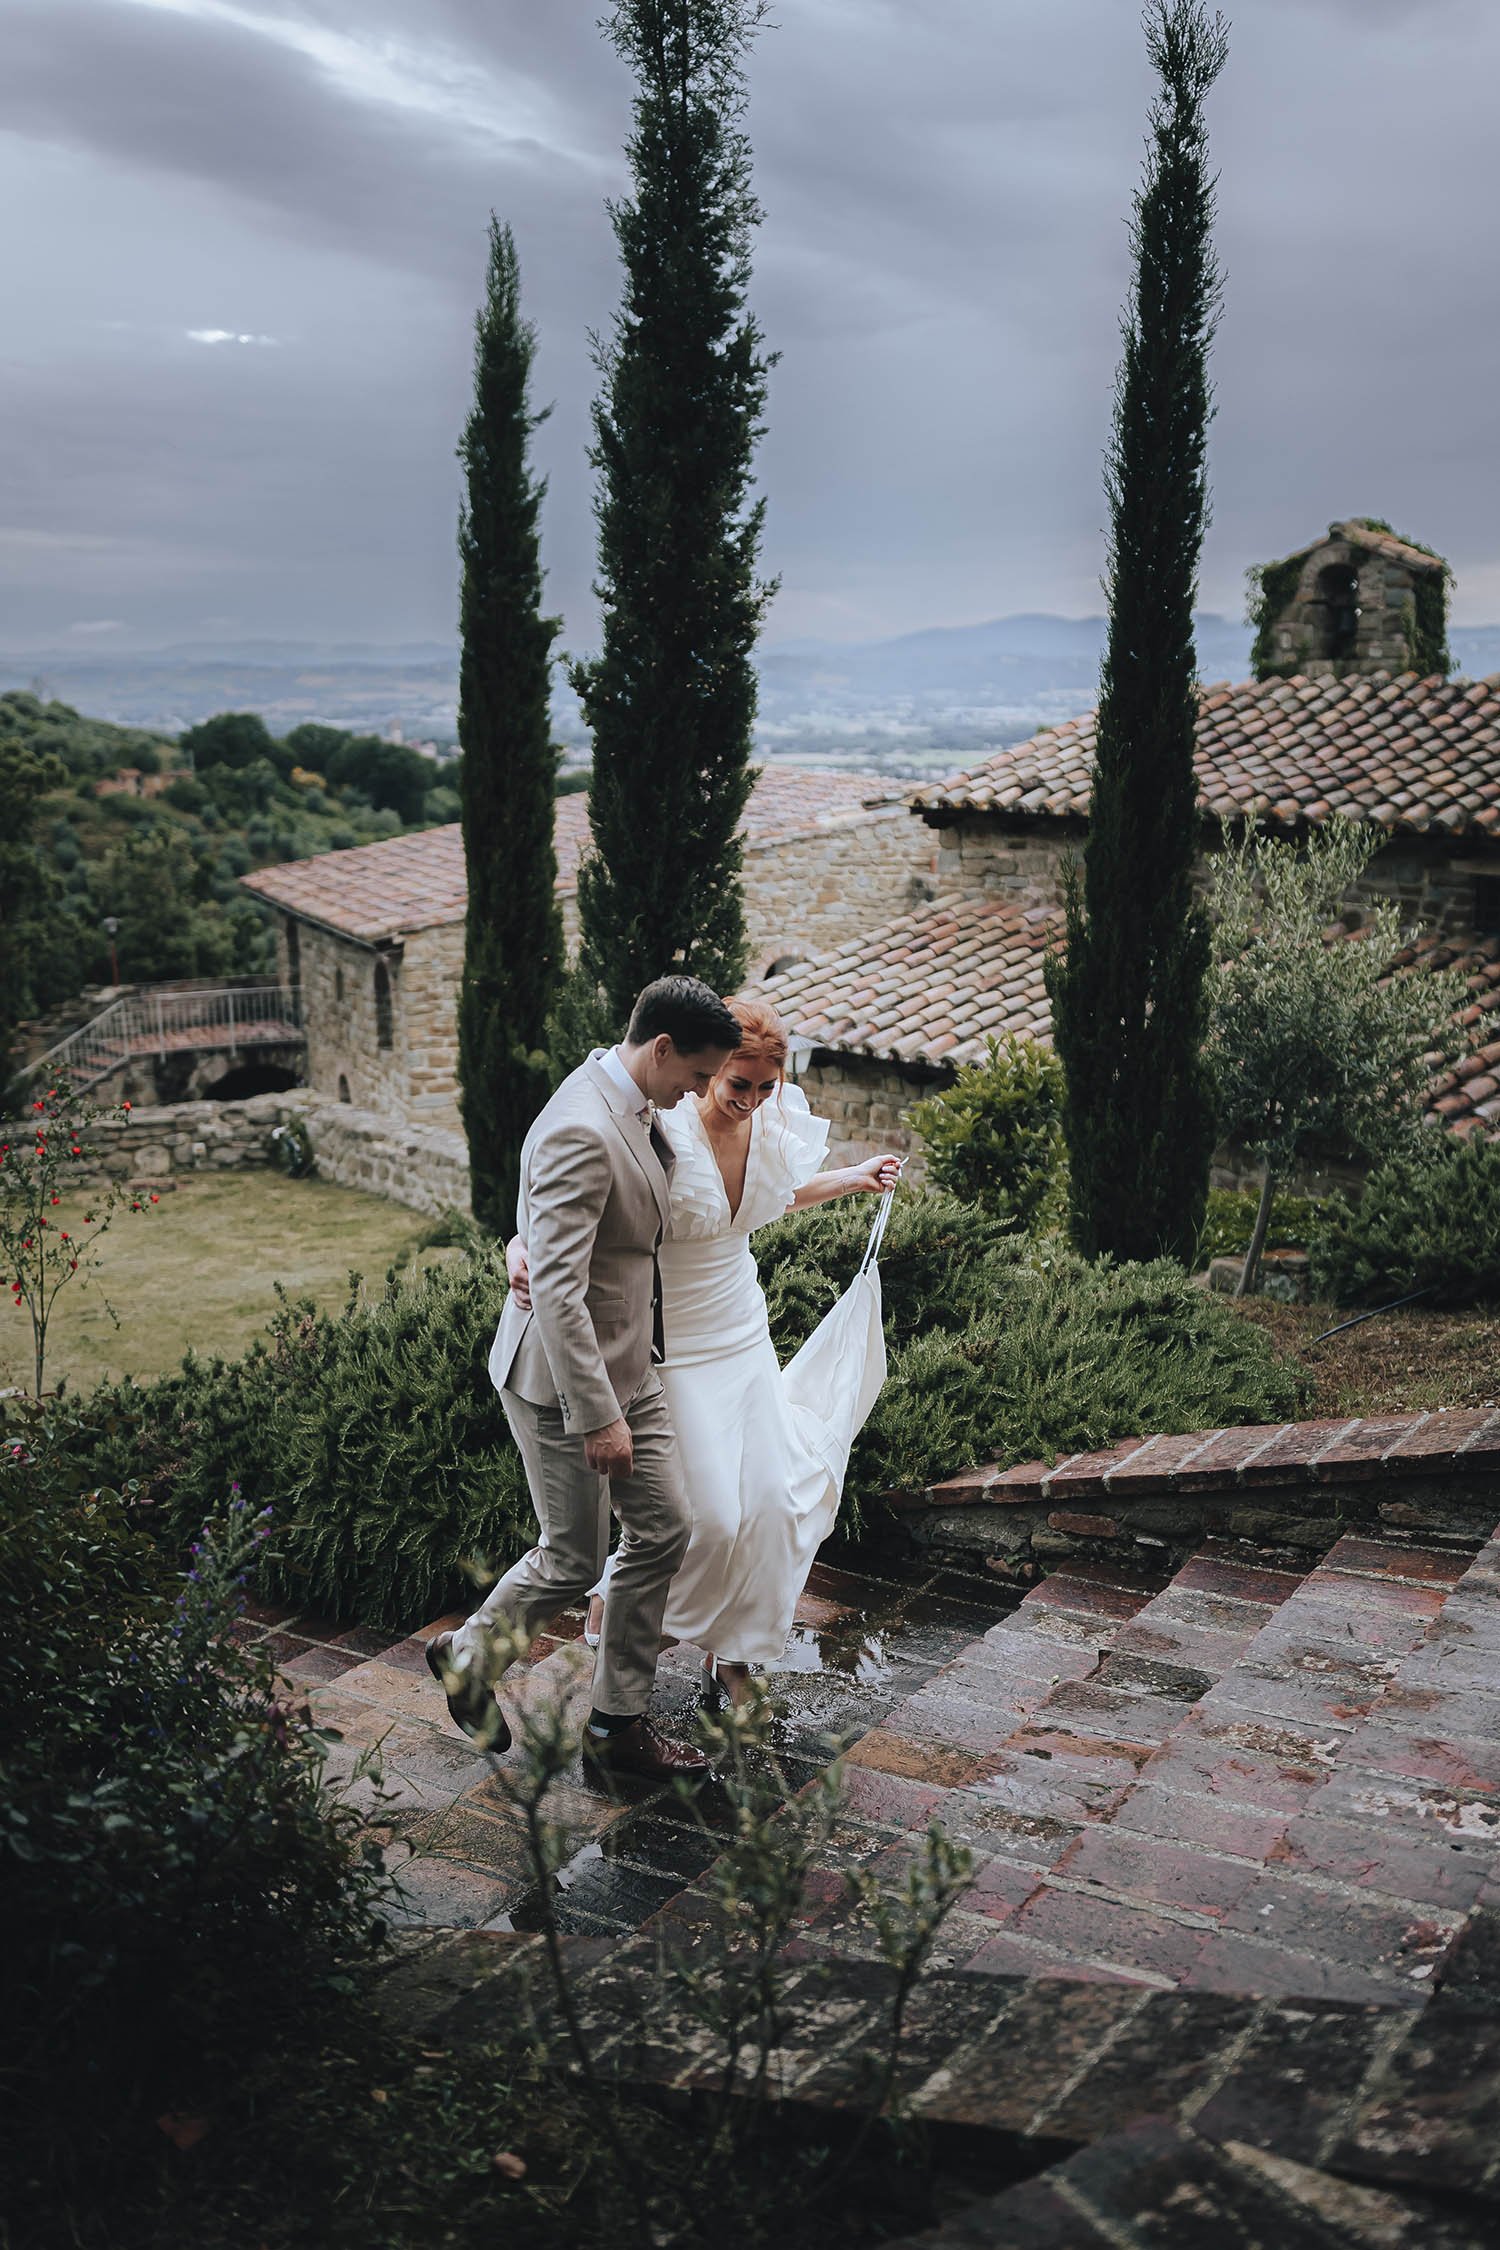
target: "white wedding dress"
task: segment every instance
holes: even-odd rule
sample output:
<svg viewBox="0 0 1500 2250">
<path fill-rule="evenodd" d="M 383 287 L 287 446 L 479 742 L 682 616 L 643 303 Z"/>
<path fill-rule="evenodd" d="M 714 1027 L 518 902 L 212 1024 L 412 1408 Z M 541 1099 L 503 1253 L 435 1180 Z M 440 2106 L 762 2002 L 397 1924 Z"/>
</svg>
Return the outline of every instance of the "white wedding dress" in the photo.
<svg viewBox="0 0 1500 2250">
<path fill-rule="evenodd" d="M 692 1097 L 658 1117 L 674 1148 L 670 1223 L 660 1254 L 666 1356 L 661 1372 L 678 1441 L 693 1518 L 691 1545 L 670 1590 L 663 1632 L 731 1661 L 766 1670 L 782 1658 L 796 1603 L 820 1545 L 834 1526 L 852 1444 L 886 1377 L 880 1287 L 872 1249 L 860 1273 L 784 1370 L 778 1363 L 750 1241 L 754 1231 L 785 1214 L 797 1189 L 822 1169 L 829 1124 L 813 1116 L 799 1088 L 785 1085 L 753 1114 L 744 1190 L 738 1210 L 731 1214 L 727 1190 Z"/>
</svg>

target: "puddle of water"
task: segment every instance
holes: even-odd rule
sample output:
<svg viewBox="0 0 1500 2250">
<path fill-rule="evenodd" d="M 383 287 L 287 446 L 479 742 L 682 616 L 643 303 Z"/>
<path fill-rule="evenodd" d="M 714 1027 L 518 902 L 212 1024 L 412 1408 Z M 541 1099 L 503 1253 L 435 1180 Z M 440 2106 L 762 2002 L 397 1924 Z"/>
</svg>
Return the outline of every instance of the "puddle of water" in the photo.
<svg viewBox="0 0 1500 2250">
<path fill-rule="evenodd" d="M 784 1653 L 772 1674 L 839 1672 L 866 1686 L 880 1686 L 890 1679 L 892 1670 L 885 1633 L 865 1631 L 858 1621 L 852 1627 L 842 1624 L 833 1628 L 794 1625 Z"/>
</svg>

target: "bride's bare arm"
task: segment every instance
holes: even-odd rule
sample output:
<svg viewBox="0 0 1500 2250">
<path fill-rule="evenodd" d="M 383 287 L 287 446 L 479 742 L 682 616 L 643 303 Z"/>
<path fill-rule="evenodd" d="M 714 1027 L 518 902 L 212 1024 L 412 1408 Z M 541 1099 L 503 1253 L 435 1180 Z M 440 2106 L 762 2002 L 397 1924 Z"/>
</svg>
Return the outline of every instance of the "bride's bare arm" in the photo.
<svg viewBox="0 0 1500 2250">
<path fill-rule="evenodd" d="M 522 1310 L 531 1310 L 531 1299 L 529 1281 L 529 1265 L 525 1243 L 519 1235 L 512 1238 L 506 1247 L 506 1261 L 511 1291 Z"/>
<path fill-rule="evenodd" d="M 890 1153 L 873 1156 L 858 1165 L 829 1170 L 816 1175 L 796 1190 L 792 1200 L 794 1208 L 803 1209 L 852 1194 L 864 1192 L 881 1193 L 895 1186 L 900 1175 L 902 1160 Z"/>
</svg>

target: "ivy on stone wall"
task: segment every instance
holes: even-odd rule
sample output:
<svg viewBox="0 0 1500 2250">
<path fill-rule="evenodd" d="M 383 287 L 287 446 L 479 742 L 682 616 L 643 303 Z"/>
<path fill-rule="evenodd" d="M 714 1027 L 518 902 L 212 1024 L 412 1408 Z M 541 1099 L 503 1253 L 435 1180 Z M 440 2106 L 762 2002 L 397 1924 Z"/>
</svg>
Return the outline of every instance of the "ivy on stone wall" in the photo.
<svg viewBox="0 0 1500 2250">
<path fill-rule="evenodd" d="M 1442 563 L 1441 573 L 1423 577 L 1415 586 L 1414 606 L 1403 617 L 1410 669 L 1420 676 L 1447 675 L 1453 663 L 1446 639 L 1448 596 L 1454 575 L 1447 561 L 1434 548 L 1395 530 L 1387 520 L 1366 517 L 1351 520 L 1365 528 L 1400 540 L 1403 544 Z"/>
<path fill-rule="evenodd" d="M 1303 647 L 1291 659 L 1276 659 L 1273 628 L 1296 594 L 1306 556 L 1301 555 L 1251 568 L 1246 572 L 1247 600 L 1247 622 L 1256 630 L 1251 652 L 1251 675 L 1257 680 L 1294 675 L 1308 651 Z"/>
<path fill-rule="evenodd" d="M 1424 575 L 1415 585 L 1413 604 L 1404 611 L 1402 621 L 1410 670 L 1421 676 L 1447 675 L 1453 663 L 1446 639 L 1448 594 L 1453 581 L 1452 570 L 1435 549 L 1398 531 L 1385 519 L 1357 517 L 1348 519 L 1350 525 L 1388 536 L 1442 564 L 1441 574 Z M 1258 680 L 1290 677 L 1299 672 L 1312 650 L 1306 638 L 1289 657 L 1277 657 L 1273 628 L 1293 601 L 1307 558 L 1307 549 L 1290 558 L 1253 567 L 1247 571 L 1247 621 L 1256 631 L 1251 653 L 1252 676 Z"/>
</svg>

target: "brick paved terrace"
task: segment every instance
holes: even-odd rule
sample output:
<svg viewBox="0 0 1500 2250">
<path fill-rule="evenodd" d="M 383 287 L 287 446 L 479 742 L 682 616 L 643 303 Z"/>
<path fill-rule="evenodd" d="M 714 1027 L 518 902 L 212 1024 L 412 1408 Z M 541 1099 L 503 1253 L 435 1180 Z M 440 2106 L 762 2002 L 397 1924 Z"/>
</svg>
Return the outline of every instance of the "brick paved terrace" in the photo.
<svg viewBox="0 0 1500 2250">
<path fill-rule="evenodd" d="M 1494 2118 L 1500 2095 L 1500 1540 L 1492 1413 L 1176 1437 L 1005 1476 L 1025 1502 L 993 1502 L 993 1478 L 953 1507 L 1025 1505 L 1072 1515 L 1212 1495 L 1304 1494 L 1325 1551 L 1225 1536 L 1072 1553 L 1025 1592 L 992 1573 L 949 1571 L 920 1548 L 879 1569 L 814 1571 L 777 1694 L 777 1751 L 794 1786 L 813 1781 L 835 1733 L 848 1740 L 843 1811 L 814 1879 L 792 1962 L 780 2094 L 813 2112 L 856 2106 L 890 1978 L 842 1880 L 856 1866 L 895 1889 L 928 1822 L 937 1819 L 973 1853 L 973 1880 L 945 1927 L 912 2015 L 905 2097 L 934 2132 L 990 2147 L 1009 2186 L 929 2237 L 933 2250 L 997 2243 L 1083 2250 L 1095 2243 L 1487 2243 L 1500 2236 Z M 393 1801 L 376 1807 L 407 1889 L 410 1932 L 386 2005 L 445 2044 L 481 2037 L 513 1980 L 532 1977 L 536 1902 L 505 1770 L 453 1732 L 422 1655 L 429 1628 L 402 1641 L 262 1614 L 251 1625 L 344 1737 L 341 1760 L 382 1737 Z M 593 2055 L 624 2080 L 690 2091 L 709 2067 L 700 2028 L 675 2018 L 656 1971 L 662 1954 L 693 1948 L 709 1913 L 705 1876 L 717 1852 L 712 1784 L 696 1821 L 680 1802 L 642 1788 L 607 1796 L 575 1776 L 558 1794 L 572 1846 L 558 1897 Z M 506 1695 L 586 1697 L 590 1661 L 571 1621 Z M 669 1724 L 686 1726 L 699 1686 L 697 1651 L 664 1658 L 660 1698 Z M 1349 1529 L 1328 1500 L 1345 1489 L 1373 1503 Z"/>
<path fill-rule="evenodd" d="M 382 1793 L 366 1782 L 355 1787 L 389 1842 L 414 1927 L 526 1927 L 532 1918 L 531 1879 L 519 1820 L 505 1789 L 506 1762 L 481 1753 L 454 1728 L 423 1656 L 427 1639 L 459 1619 L 440 1617 L 405 1639 L 316 1617 L 257 1608 L 244 1628 L 271 1652 L 285 1677 L 307 1693 L 320 1720 L 343 1735 L 330 1760 L 335 1776 L 379 1742 L 384 1773 Z M 792 1784 L 808 1781 L 827 1764 L 830 1735 L 861 1737 L 964 1651 L 1019 1600 L 1018 1593 L 919 1559 L 882 1575 L 817 1566 L 801 1601 L 784 1671 L 777 1675 L 776 1756 Z M 713 1842 L 671 1796 L 626 1784 L 615 1799 L 585 1781 L 581 1768 L 548 1799 L 551 1812 L 570 1832 L 575 1854 L 560 1875 L 563 1927 L 584 1935 L 634 1930 L 713 1857 Z M 532 1666 L 509 1675 L 505 1697 L 561 1697 L 583 1717 L 593 1658 L 581 1641 L 582 1615 L 571 1615 L 535 1645 Z M 690 1735 L 702 1685 L 701 1652 L 683 1647 L 662 1657 L 654 1708 L 665 1726 Z"/>
</svg>

